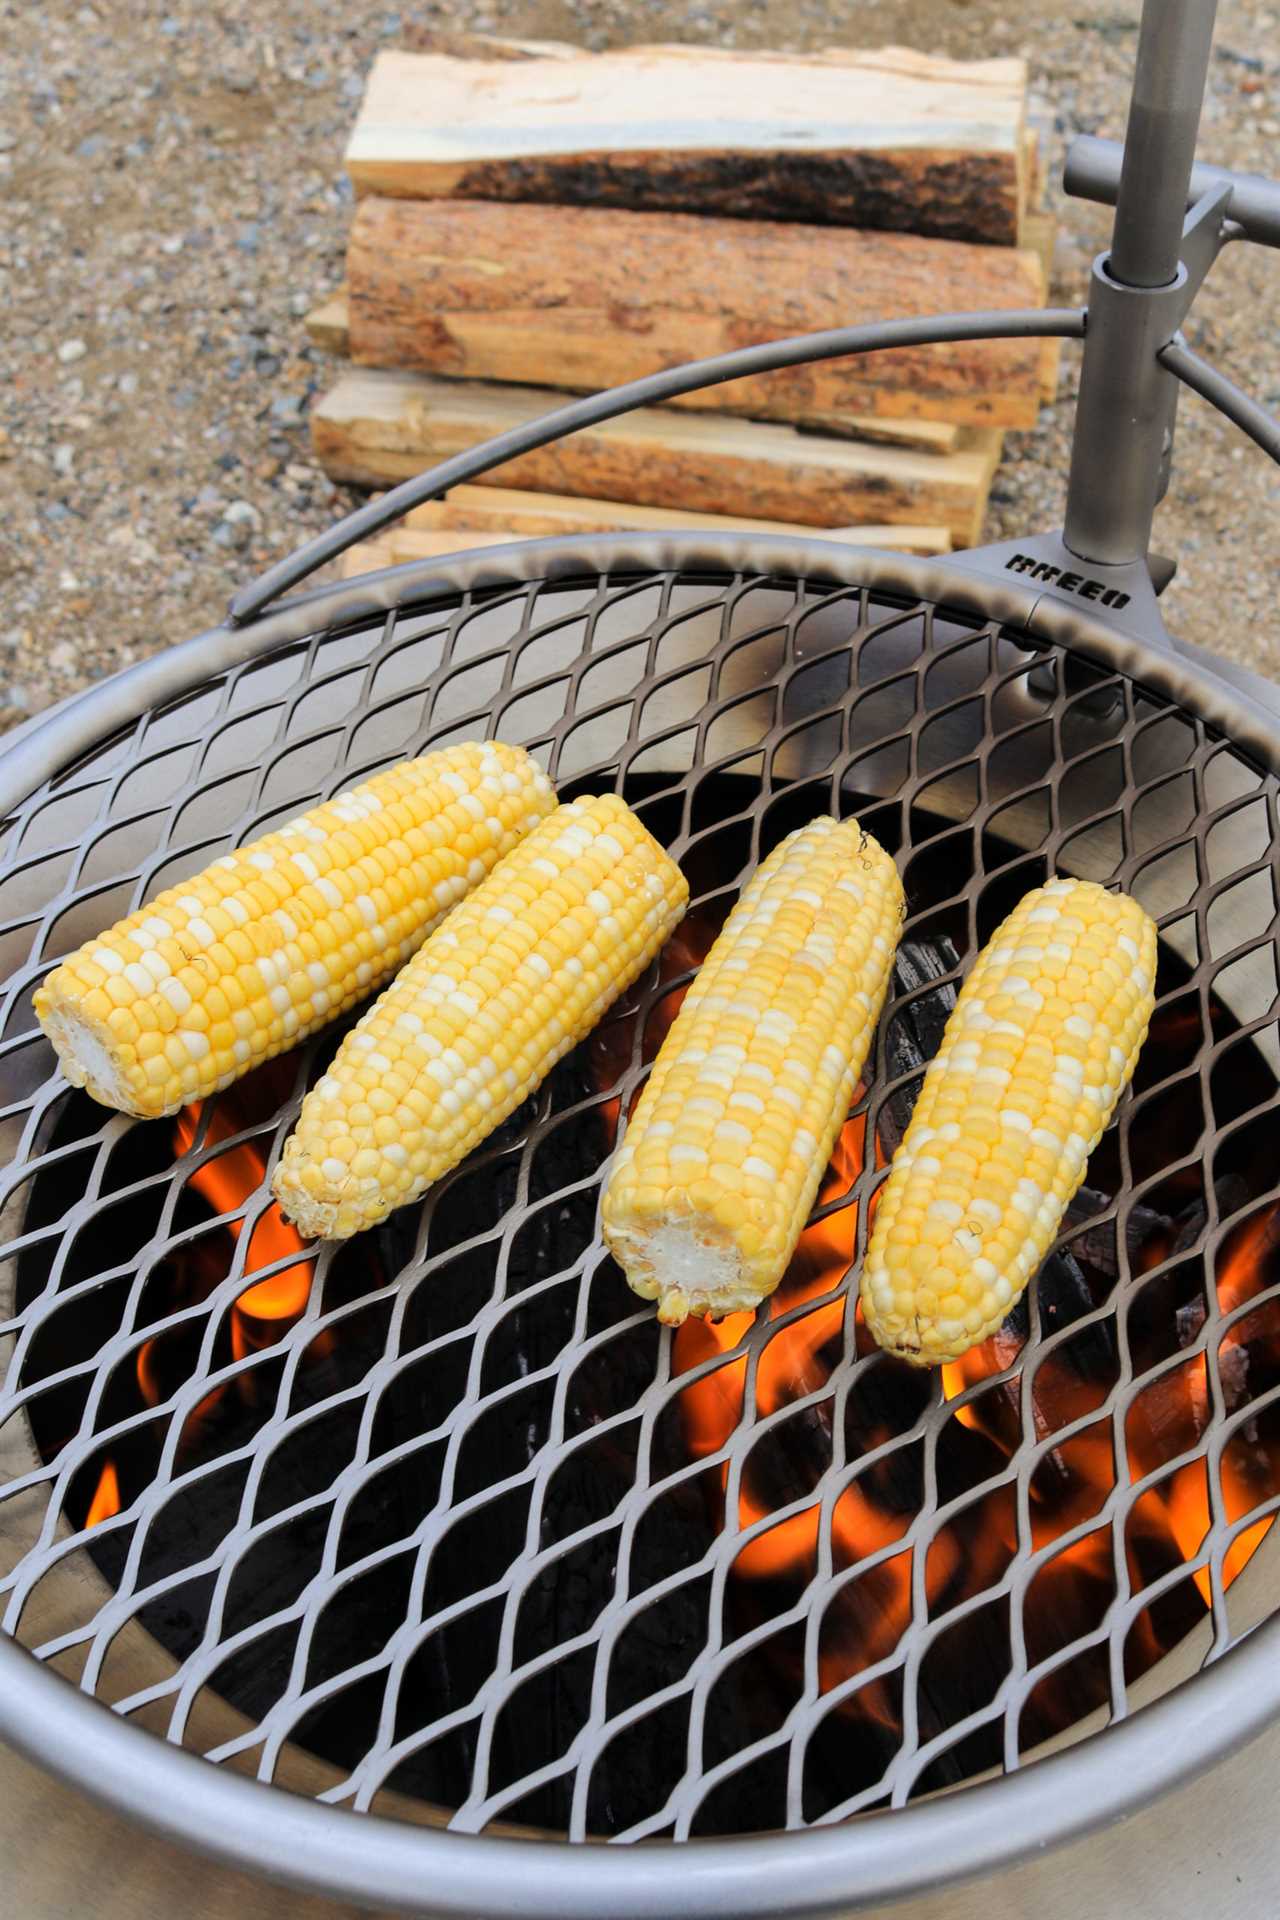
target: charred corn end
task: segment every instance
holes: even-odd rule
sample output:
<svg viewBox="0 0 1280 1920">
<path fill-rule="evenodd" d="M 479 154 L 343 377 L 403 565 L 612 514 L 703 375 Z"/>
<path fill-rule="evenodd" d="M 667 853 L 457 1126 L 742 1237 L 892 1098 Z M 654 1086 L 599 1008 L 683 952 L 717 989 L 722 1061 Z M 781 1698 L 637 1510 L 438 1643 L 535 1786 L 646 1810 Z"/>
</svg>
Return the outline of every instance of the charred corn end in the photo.
<svg viewBox="0 0 1280 1920">
<path fill-rule="evenodd" d="M 344 1239 L 421 1195 L 511 1113 L 651 961 L 684 913 L 689 890 L 679 869 L 622 800 L 607 794 L 558 807 L 460 906 L 347 1036 L 328 1072 L 309 1093 L 272 1183 L 283 1210 L 307 1235 Z"/>
<path fill-rule="evenodd" d="M 995 933 L 958 998 L 878 1203 L 860 1288 L 866 1322 L 880 1345 L 917 1366 L 956 1360 L 999 1326 L 1042 1263 L 1138 1057 L 1154 1007 L 1156 935 L 1152 920 L 1134 900 L 1091 883 L 1059 878 L 1028 894 Z"/>
<path fill-rule="evenodd" d="M 52 973 L 34 997 L 36 1012 L 69 1080 L 106 1105 L 142 1117 L 158 1117 L 214 1092 L 332 1018 L 383 982 L 455 904 L 556 805 L 547 776 L 521 748 L 465 743 L 398 765 L 175 886 L 71 955 Z"/>
<path fill-rule="evenodd" d="M 659 1318 L 668 1324 L 753 1307 L 775 1289 L 791 1258 L 864 1065 L 890 978 L 904 900 L 893 860 L 856 824 L 823 817 L 796 832 L 781 844 L 752 877 L 700 971 L 659 1054 L 613 1165 L 603 1200 L 604 1235 L 635 1293 L 659 1302 Z"/>
</svg>

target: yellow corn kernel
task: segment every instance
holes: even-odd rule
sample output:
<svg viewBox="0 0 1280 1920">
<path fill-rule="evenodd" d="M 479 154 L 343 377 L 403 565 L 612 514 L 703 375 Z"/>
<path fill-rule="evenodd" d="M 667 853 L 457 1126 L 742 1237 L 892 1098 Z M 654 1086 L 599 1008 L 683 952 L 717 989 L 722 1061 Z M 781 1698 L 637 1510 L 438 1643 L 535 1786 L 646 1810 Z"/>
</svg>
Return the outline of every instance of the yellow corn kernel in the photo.
<svg viewBox="0 0 1280 1920">
<path fill-rule="evenodd" d="M 996 1331 L 1039 1268 L 1136 1063 L 1154 1007 L 1157 931 L 1135 900 L 1090 882 L 1058 878 L 1026 895 L 981 954 L 946 1025 L 940 1051 L 927 1070 L 911 1119 L 878 1202 L 860 1287 L 867 1326 L 882 1347 L 918 1366 L 954 1361 Z"/>
<path fill-rule="evenodd" d="M 108 1106 L 145 1118 L 165 1115 L 224 1086 L 335 1017 L 382 983 L 470 889 L 556 805 L 550 780 L 524 750 L 497 743 L 464 743 L 397 765 L 173 887 L 69 956 L 34 994 L 35 1010 L 68 1079 Z"/>
<path fill-rule="evenodd" d="M 344 1239 L 419 1197 L 516 1109 L 655 956 L 684 913 L 689 891 L 679 869 L 620 798 L 607 794 L 562 805 L 515 849 L 438 930 L 345 1039 L 328 1072 L 308 1095 L 271 1185 L 284 1211 L 306 1235 Z"/>
<path fill-rule="evenodd" d="M 751 879 L 693 983 L 654 1064 L 610 1173 L 603 1200 L 603 1234 L 635 1293 L 659 1301 L 659 1318 L 669 1324 L 754 1307 L 776 1288 L 791 1258 L 865 1064 L 891 974 L 904 895 L 892 860 L 856 823 L 823 816 L 786 838 Z"/>
</svg>

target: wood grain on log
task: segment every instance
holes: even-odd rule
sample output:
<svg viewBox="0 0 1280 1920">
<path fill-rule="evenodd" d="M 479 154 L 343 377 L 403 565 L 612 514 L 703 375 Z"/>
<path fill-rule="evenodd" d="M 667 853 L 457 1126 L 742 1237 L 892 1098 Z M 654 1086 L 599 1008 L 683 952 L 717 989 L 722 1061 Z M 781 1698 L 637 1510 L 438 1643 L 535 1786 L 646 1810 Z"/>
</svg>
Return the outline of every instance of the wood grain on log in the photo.
<svg viewBox="0 0 1280 1920">
<path fill-rule="evenodd" d="M 486 509 L 449 509 L 448 501 L 433 501 L 371 540 L 362 540 L 343 554 L 339 569 L 345 581 L 383 566 L 398 566 L 406 561 L 432 561 L 448 555 L 556 534 L 655 532 L 667 529 L 694 534 L 796 534 L 812 540 L 836 540 L 844 547 L 876 547 L 885 553 L 951 553 L 945 526 L 787 526 L 783 520 L 736 520 L 697 513 L 665 513 L 655 507 L 626 507 L 617 501 L 585 501 L 584 506 L 595 511 L 595 521 L 584 517 L 575 525 L 571 510 L 559 515 L 543 515 L 505 505 L 509 499 L 537 499 L 537 493 L 522 495 L 504 488 L 465 488 L 468 493 L 493 493 L 496 502 L 486 523 Z M 439 507 L 456 514 L 475 513 L 472 525 L 450 517 L 438 523 L 421 517 Z M 577 504 L 566 499 L 563 506 L 570 510 Z M 500 524 L 503 513 L 509 514 L 509 524 Z"/>
<path fill-rule="evenodd" d="M 960 450 L 944 457 L 808 434 L 786 426 L 653 408 L 598 425 L 504 463 L 485 477 L 488 484 L 779 520 L 804 525 L 892 522 L 944 524 L 958 544 L 971 545 L 977 539 L 1002 437 L 990 429 L 969 429 Z M 377 488 L 412 476 L 432 463 L 546 413 L 553 397 L 542 390 L 361 369 L 348 371 L 311 412 L 314 450 L 333 479 Z"/>
<path fill-rule="evenodd" d="M 386 49 L 377 56 L 347 152 L 347 167 L 358 190 L 405 196 L 543 201 L 798 219 L 1014 245 L 1024 204 L 1026 64 L 1016 58 L 964 64 L 896 48 L 803 56 L 659 46 L 566 57 L 562 49 L 545 58 L 476 60 Z"/>
<path fill-rule="evenodd" d="M 349 348 L 356 363 L 593 392 L 706 356 L 825 328 L 961 310 L 1036 307 L 1043 302 L 1045 278 L 1035 253 L 885 233 L 608 209 L 372 197 L 358 208 L 348 246 Z M 679 405 L 819 425 L 858 415 L 1005 427 L 1034 425 L 1039 405 L 1040 345 L 1030 339 L 904 348 L 793 367 L 683 395 Z"/>
<path fill-rule="evenodd" d="M 792 423 L 839 435 L 940 453 L 955 451 L 960 443 L 961 427 L 951 421 L 823 412 L 795 419 Z M 307 314 L 304 324 L 313 344 L 322 350 L 343 357 L 349 357 L 349 294 L 345 283 Z"/>
<path fill-rule="evenodd" d="M 593 532 L 692 530 L 706 532 L 796 533 L 795 524 L 747 517 L 692 513 L 631 503 L 465 484 L 451 490 L 445 499 L 425 503 L 406 514 L 403 525 L 414 530 L 498 532 L 520 537 Z M 872 524 L 853 527 L 803 529 L 816 536 L 840 539 L 850 543 L 921 554 L 938 554 L 950 551 L 950 539 L 945 526 Z"/>
</svg>

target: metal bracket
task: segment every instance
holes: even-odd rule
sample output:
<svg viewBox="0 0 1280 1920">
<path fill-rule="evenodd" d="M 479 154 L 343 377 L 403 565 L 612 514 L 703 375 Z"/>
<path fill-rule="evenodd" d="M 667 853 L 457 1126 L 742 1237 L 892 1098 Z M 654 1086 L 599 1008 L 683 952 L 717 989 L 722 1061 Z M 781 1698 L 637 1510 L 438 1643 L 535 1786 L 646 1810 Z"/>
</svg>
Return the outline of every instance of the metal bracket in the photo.
<svg viewBox="0 0 1280 1920">
<path fill-rule="evenodd" d="M 1042 587 L 1034 606 L 1048 599 L 1080 610 L 1085 604 L 1092 615 L 1115 631 L 1169 651 L 1175 646 L 1157 605 L 1157 596 L 1172 578 L 1176 563 L 1165 559 L 1106 564 L 1083 561 L 1067 547 L 1060 532 L 1046 532 L 996 543 L 949 557 L 948 565 L 960 571 Z"/>
<path fill-rule="evenodd" d="M 1224 217 L 1230 190 L 1218 185 L 1198 201 L 1182 222 L 1181 259 L 1176 275 L 1166 286 L 1129 286 L 1114 279 L 1106 253 L 1093 262 L 1086 326 L 1086 346 L 1073 447 L 1064 539 L 1071 552 L 1094 567 L 1142 561 L 1148 549 L 1153 511 L 1167 490 L 1171 470 L 1178 384 L 1157 357 L 1175 336 L 1229 234 Z"/>
<path fill-rule="evenodd" d="M 1280 184 L 1261 176 L 1197 162 L 1190 173 L 1189 202 L 1198 201 L 1218 187 L 1227 192 L 1226 214 L 1234 230 L 1231 237 L 1242 238 L 1261 245 L 1280 248 Z M 1069 196 L 1107 205 L 1116 205 L 1123 157 L 1122 143 L 1084 134 L 1073 141 L 1066 155 L 1063 178 L 1064 189 Z"/>
</svg>

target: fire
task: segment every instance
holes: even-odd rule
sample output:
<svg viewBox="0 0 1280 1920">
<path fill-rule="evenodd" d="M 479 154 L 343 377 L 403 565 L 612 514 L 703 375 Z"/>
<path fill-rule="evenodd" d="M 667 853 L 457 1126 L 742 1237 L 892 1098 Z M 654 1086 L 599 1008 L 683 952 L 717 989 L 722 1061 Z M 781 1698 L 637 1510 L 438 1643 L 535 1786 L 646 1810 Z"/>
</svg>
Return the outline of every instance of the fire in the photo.
<svg viewBox="0 0 1280 1920">
<path fill-rule="evenodd" d="M 973 1453 L 974 1501 L 945 1523 L 930 1543 L 918 1581 L 910 1545 L 895 1553 L 918 1509 L 908 1473 L 888 1452 L 843 1480 L 824 1517 L 823 1494 L 835 1453 L 829 1429 L 835 1403 L 820 1394 L 861 1321 L 846 1282 L 857 1249 L 858 1208 L 846 1202 L 806 1229 L 784 1281 L 763 1311 L 773 1323 L 814 1302 L 756 1348 L 753 1375 L 743 1343 L 756 1315 L 687 1321 L 673 1337 L 672 1376 L 693 1375 L 680 1397 L 684 1441 L 691 1459 L 720 1455 L 741 1425 L 774 1422 L 733 1465 L 722 1459 L 712 1477 L 718 1524 L 739 1538 L 731 1572 L 751 1619 L 767 1618 L 766 1582 L 785 1582 L 794 1597 L 816 1576 L 827 1529 L 832 1570 L 845 1575 L 826 1610 L 818 1663 L 822 1689 L 846 1688 L 841 1706 L 895 1730 L 901 1722 L 889 1680 L 855 1680 L 892 1656 L 921 1599 L 932 1617 L 993 1587 L 1024 1546 L 1012 1486 L 981 1490 L 1022 1447 L 1021 1336 L 1012 1325 L 940 1372 L 943 1398 L 952 1402 L 986 1379 L 993 1385 L 955 1411 L 948 1428 L 952 1476 Z M 1041 1459 L 1029 1487 L 1031 1549 L 1044 1557 L 1028 1592 L 1027 1633 L 1033 1663 L 1097 1628 L 1115 1591 L 1112 1530 L 1106 1519 L 1054 1553 L 1053 1546 L 1103 1512 L 1117 1487 L 1117 1459 L 1107 1402 L 1113 1382 L 1073 1358 L 1068 1340 L 1040 1357 L 1030 1395 Z M 1199 1443 L 1211 1410 L 1206 1360 L 1201 1355 L 1136 1403 L 1144 1411 L 1127 1435 L 1128 1473 L 1135 1482 Z M 1205 1467 L 1198 1462 L 1177 1472 L 1134 1505 L 1128 1549 L 1195 1560 L 1212 1518 Z M 1231 1314 L 1267 1281 L 1260 1277 L 1268 1251 L 1280 1242 L 1280 1211 L 1273 1210 L 1231 1237 L 1216 1281 L 1221 1312 Z M 843 1128 L 820 1198 L 829 1204 L 850 1193 L 865 1164 L 865 1119 L 859 1115 Z M 595 1067 L 599 1085 L 613 1086 L 632 1063 L 635 1022 L 624 1017 L 596 1040 Z M 670 981 L 692 970 L 710 947 L 716 928 L 692 915 L 663 957 L 663 978 Z M 1037 1687 L 1038 1738 L 1079 1716 L 1079 1697 L 1057 1669 Z M 1228 1447 L 1220 1461 L 1222 1500 L 1229 1522 L 1251 1511 L 1265 1495 Z M 673 987 L 657 1004 L 640 1039 L 643 1058 L 650 1062 L 678 1013 L 683 993 Z M 1224 1560 L 1224 1584 L 1237 1577 L 1272 1523 L 1266 1518 L 1237 1536 Z M 1129 1631 L 1132 1656 L 1145 1668 L 1166 1650 L 1152 1621 L 1142 1614 Z M 886 1414 L 882 1428 L 866 1409 L 855 1454 L 872 1454 L 898 1431 Z M 1222 1338 L 1220 1366 L 1246 1366 L 1247 1323 L 1239 1322 Z M 1192 1575 L 1206 1605 L 1212 1600 L 1209 1571 L 1201 1566 Z M 616 1096 L 601 1110 L 611 1136 L 621 1108 Z M 1160 1263 L 1173 1247 L 1151 1245 L 1147 1264 Z M 1080 1430 L 1056 1445 L 1053 1438 L 1079 1423 Z M 793 1404 L 800 1409 L 793 1420 L 775 1418 Z"/>
<path fill-rule="evenodd" d="M 1214 1411 L 1206 1355 L 1198 1354 L 1141 1393 L 1130 1416 L 1131 1479 L 1136 1480 L 1157 1469 L 1161 1461 L 1196 1447 Z M 1280 1242 L 1280 1211 L 1273 1206 L 1241 1224 L 1224 1243 L 1219 1259 L 1216 1288 L 1220 1314 L 1230 1316 L 1268 1285 L 1268 1262 Z M 1137 1506 L 1159 1506 L 1184 1558 L 1191 1560 L 1199 1554 L 1214 1518 L 1205 1463 L 1198 1461 L 1185 1465 L 1141 1498 Z M 1242 1385 L 1247 1374 L 1249 1341 L 1275 1340 L 1280 1329 L 1280 1310 L 1274 1305 L 1236 1320 L 1221 1338 L 1218 1355 L 1219 1372 L 1225 1383 L 1238 1371 Z M 1223 1510 L 1228 1524 L 1240 1519 L 1265 1497 L 1270 1488 L 1253 1484 L 1238 1451 L 1229 1446 L 1221 1454 L 1220 1477 Z M 1270 1529 L 1274 1516 L 1268 1516 L 1237 1534 L 1223 1558 L 1222 1575 L 1224 1590 L 1240 1574 Z M 1206 1605 L 1212 1605 L 1212 1580 L 1208 1566 L 1196 1568 L 1192 1576 Z M 1190 1331 L 1197 1333 L 1205 1320 L 1202 1306 Z"/>
<path fill-rule="evenodd" d="M 309 1300 L 313 1269 L 307 1260 L 271 1275 L 242 1293 L 233 1309 L 231 1335 L 233 1355 L 238 1360 L 269 1342 L 269 1323 L 296 1321 Z M 219 1215 L 233 1214 L 265 1181 L 265 1160 L 256 1142 L 246 1142 L 205 1162 L 192 1174 L 190 1183 Z M 305 1250 L 301 1236 L 285 1220 L 274 1201 L 255 1222 L 244 1261 L 247 1275 Z M 180 1112 L 175 1127 L 175 1148 L 184 1154 L 196 1140 L 202 1109 L 201 1102 Z M 205 1146 L 213 1146 L 238 1131 L 235 1117 L 221 1104 L 213 1111 Z M 244 1221 L 235 1218 L 226 1223 L 238 1241 Z"/>
<path fill-rule="evenodd" d="M 230 1337 L 232 1356 L 239 1361 L 273 1343 L 303 1312 L 310 1296 L 313 1271 L 311 1260 L 302 1259 L 247 1287 L 231 1308 Z M 189 1183 L 218 1215 L 233 1214 L 264 1186 L 265 1159 L 257 1142 L 247 1141 L 203 1162 L 191 1175 Z M 246 1276 L 305 1252 L 304 1242 L 273 1202 L 253 1224 L 244 1264 Z M 226 1277 L 229 1263 L 216 1235 L 189 1244 L 180 1255 L 183 1291 L 193 1298 L 203 1298 Z M 135 1365 L 137 1387 L 144 1403 L 155 1408 L 166 1398 L 159 1342 L 155 1337 L 140 1346 Z M 106 1461 L 84 1525 L 91 1527 L 120 1510 L 118 1468 L 113 1460 Z M 225 1095 L 212 1112 L 205 1141 L 208 1148 L 232 1137 L 244 1123 Z M 203 1102 L 181 1110 L 174 1124 L 173 1143 L 178 1157 L 188 1152 L 199 1134 Z M 189 1446 L 226 1391 L 219 1386 L 187 1416 L 181 1443 Z M 250 1373 L 237 1382 L 239 1393 L 252 1400 L 257 1384 Z M 227 1219 L 222 1223 L 238 1242 L 244 1219 Z"/>
<path fill-rule="evenodd" d="M 85 1519 L 85 1530 L 91 1529 L 121 1510 L 121 1501 L 117 1470 L 109 1459 L 104 1467 Z"/>
</svg>

